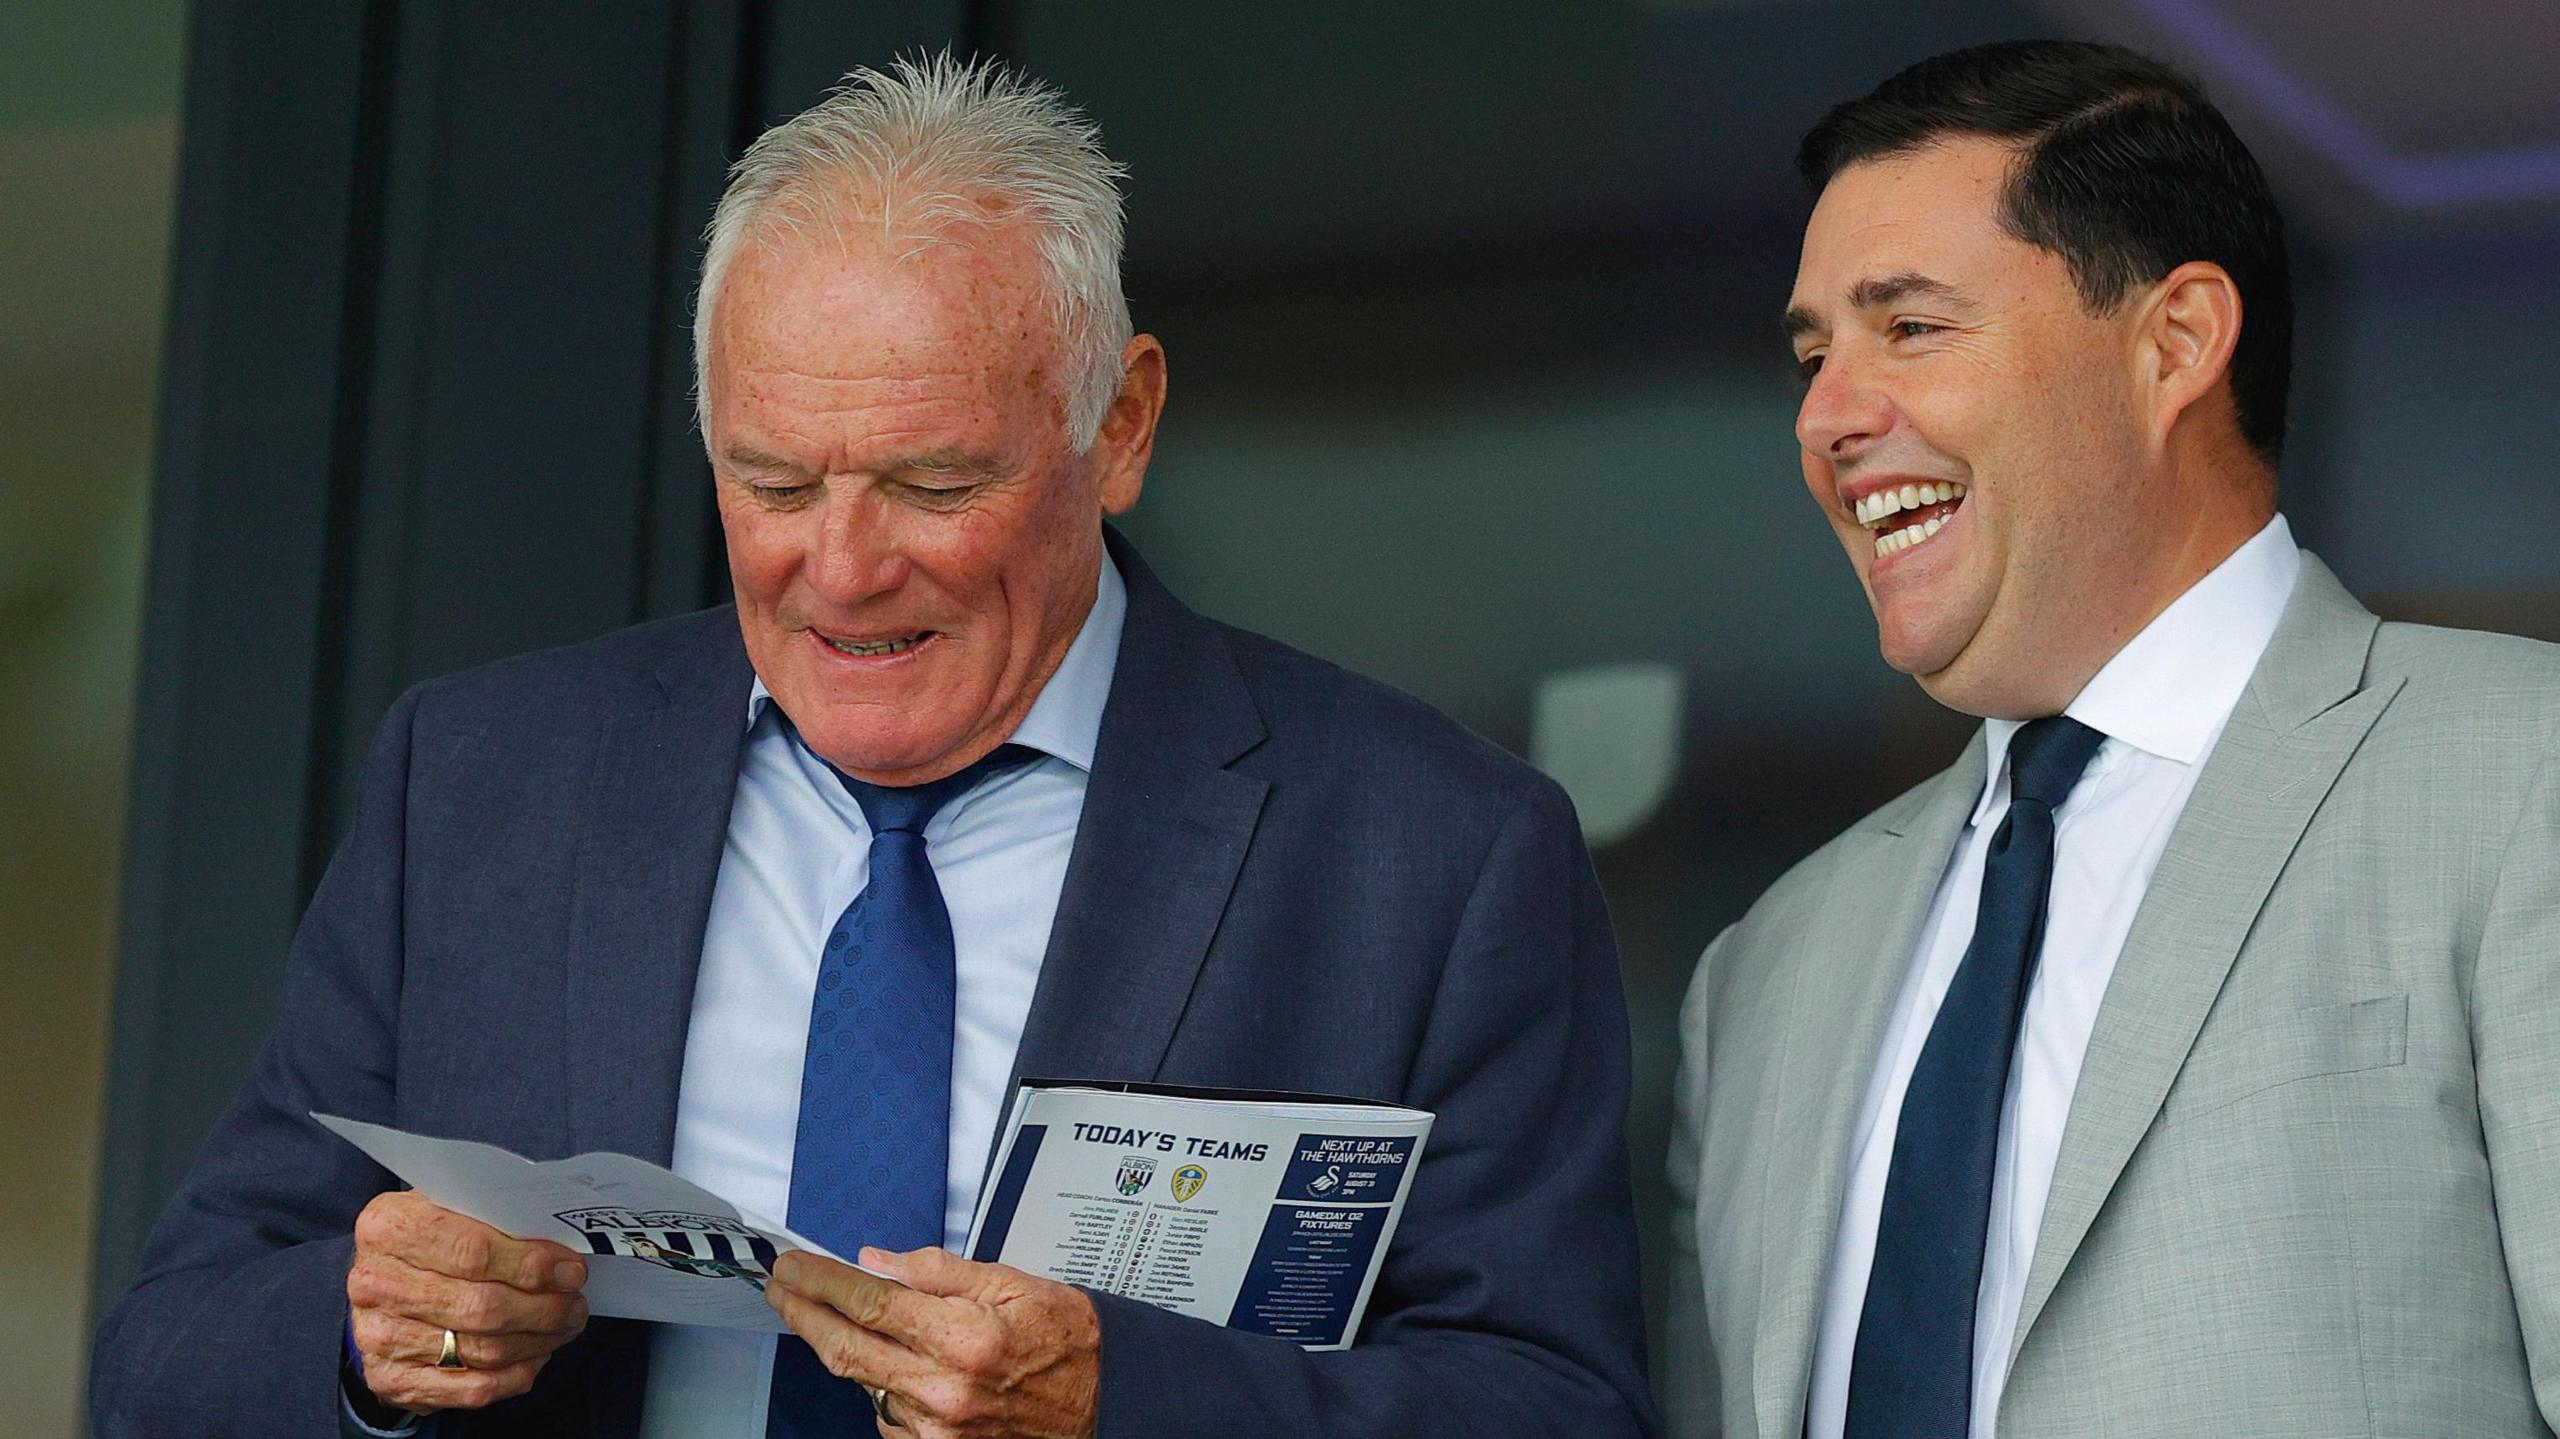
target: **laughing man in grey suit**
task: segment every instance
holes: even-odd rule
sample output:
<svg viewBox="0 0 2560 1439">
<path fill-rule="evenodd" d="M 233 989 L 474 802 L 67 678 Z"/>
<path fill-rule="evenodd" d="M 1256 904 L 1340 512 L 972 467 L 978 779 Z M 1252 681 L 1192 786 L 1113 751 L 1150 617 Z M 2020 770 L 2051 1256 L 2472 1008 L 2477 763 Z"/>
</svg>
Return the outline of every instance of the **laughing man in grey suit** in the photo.
<svg viewBox="0 0 2560 1439">
<path fill-rule="evenodd" d="M 1873 604 L 1885 660 L 1985 726 L 1955 764 L 1803 861 L 1705 953 L 1687 1002 L 1672 1179 L 1680 1199 L 1670 1378 L 1677 1430 L 1770 1439 L 2551 1434 L 2560 1398 L 2560 651 L 2524 640 L 2381 623 L 2291 539 L 2275 501 L 2290 344 L 2283 233 L 2257 165 L 2193 83 L 2134 54 L 2094 45 L 1991 46 L 1926 61 L 1822 119 L 1798 157 L 1819 192 L 1785 324 L 1808 381 L 1798 425 L 1805 477 Z"/>
</svg>

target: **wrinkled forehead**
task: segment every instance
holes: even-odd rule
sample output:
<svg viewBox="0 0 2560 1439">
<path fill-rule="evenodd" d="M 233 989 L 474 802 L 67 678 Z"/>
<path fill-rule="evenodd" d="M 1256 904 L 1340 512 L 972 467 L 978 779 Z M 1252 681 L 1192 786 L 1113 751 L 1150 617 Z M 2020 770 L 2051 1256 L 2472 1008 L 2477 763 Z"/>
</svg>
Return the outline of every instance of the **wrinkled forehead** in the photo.
<svg viewBox="0 0 2560 1439">
<path fill-rule="evenodd" d="M 1008 227 L 949 227 L 927 240 L 856 222 L 821 227 L 774 225 L 742 243 L 720 293 L 712 331 L 710 377 L 716 388 L 726 371 L 742 368 L 828 375 L 853 370 L 888 373 L 919 365 L 1018 374 L 1051 366 L 1056 346 L 1055 327 L 1048 318 L 1037 253 L 1018 231 Z"/>
</svg>

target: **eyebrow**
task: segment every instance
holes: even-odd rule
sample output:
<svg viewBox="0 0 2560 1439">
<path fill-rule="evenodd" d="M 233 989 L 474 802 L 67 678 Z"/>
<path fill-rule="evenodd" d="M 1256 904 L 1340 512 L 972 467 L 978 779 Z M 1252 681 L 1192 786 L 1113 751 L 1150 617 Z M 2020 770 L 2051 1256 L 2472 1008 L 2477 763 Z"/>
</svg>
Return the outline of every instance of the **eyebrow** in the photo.
<svg viewBox="0 0 2560 1439">
<path fill-rule="evenodd" d="M 734 467 L 799 475 L 809 474 L 806 468 L 790 460 L 749 446 L 734 445 L 725 450 L 725 457 Z"/>
<path fill-rule="evenodd" d="M 1964 294 L 1951 285 L 1914 271 L 1903 272 L 1861 280 L 1847 291 L 1846 300 L 1850 309 L 1861 310 L 1884 306 L 1915 298 L 1960 303 L 1964 300 Z M 1822 321 L 1809 309 L 1798 305 L 1787 310 L 1782 318 L 1782 326 L 1789 339 L 1794 340 L 1823 328 Z"/>
<path fill-rule="evenodd" d="M 994 473 L 1002 467 L 994 457 L 950 447 L 944 447 L 899 460 L 890 469 L 915 469 L 938 473 L 981 476 Z"/>
<path fill-rule="evenodd" d="M 914 470 L 962 476 L 981 476 L 995 473 L 1003 467 L 994 457 L 974 453 L 954 447 L 945 446 L 918 454 L 898 458 L 882 467 L 883 471 Z M 736 468 L 809 477 L 812 473 L 807 467 L 789 459 L 747 445 L 732 445 L 724 453 L 729 463 Z"/>
</svg>

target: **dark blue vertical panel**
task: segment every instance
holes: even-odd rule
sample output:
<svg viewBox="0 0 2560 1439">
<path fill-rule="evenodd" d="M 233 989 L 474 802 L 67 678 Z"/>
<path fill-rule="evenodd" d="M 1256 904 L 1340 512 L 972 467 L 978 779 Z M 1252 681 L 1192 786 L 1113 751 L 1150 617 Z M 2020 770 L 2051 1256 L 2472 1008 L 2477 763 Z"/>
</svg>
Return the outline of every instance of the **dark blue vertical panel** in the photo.
<svg viewBox="0 0 2560 1439">
<path fill-rule="evenodd" d="M 351 298 L 361 309 L 361 281 L 348 250 L 360 227 L 367 77 L 382 33 L 370 5 L 241 1 L 200 5 L 193 23 L 136 727 L 136 745 L 101 1188 L 96 1293 L 111 1296 L 126 1283 L 140 1239 L 265 1026 L 273 977 L 300 907 L 315 673 L 331 495 L 350 383 L 344 360 Z"/>
</svg>

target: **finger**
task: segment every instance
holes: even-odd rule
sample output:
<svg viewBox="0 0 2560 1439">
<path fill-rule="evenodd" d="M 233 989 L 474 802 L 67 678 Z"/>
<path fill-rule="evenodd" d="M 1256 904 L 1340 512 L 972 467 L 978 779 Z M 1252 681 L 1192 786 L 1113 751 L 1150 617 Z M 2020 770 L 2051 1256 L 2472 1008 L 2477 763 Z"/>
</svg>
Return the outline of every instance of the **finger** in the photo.
<svg viewBox="0 0 2560 1439">
<path fill-rule="evenodd" d="M 855 1324 L 906 1343 L 930 1326 L 933 1306 L 941 1301 L 837 1261 L 803 1251 L 783 1254 L 771 1270 L 774 1281 L 787 1290 L 828 1305 Z"/>
<path fill-rule="evenodd" d="M 357 1311 L 378 1310 L 433 1326 L 474 1334 L 552 1334 L 564 1337 L 580 1331 L 588 1315 L 585 1297 L 579 1292 L 528 1293 L 500 1283 L 458 1279 L 415 1266 L 390 1254 L 360 1255 L 348 1273 L 347 1291 L 351 1307 Z"/>
<path fill-rule="evenodd" d="M 357 1344 L 369 1375 L 379 1364 L 437 1368 L 448 1328 L 388 1313 L 370 1312 L 350 1316 Z M 482 1334 L 454 1331 L 457 1357 L 462 1368 L 490 1370 L 503 1369 L 528 1360 L 548 1356 L 574 1337 L 574 1333 L 523 1334 Z"/>
<path fill-rule="evenodd" d="M 999 1369 L 1009 1357 L 1006 1326 L 996 1313 L 997 1306 L 1031 1277 L 1007 1266 L 970 1262 L 936 1246 L 900 1254 L 870 1249 L 861 1250 L 862 1263 L 913 1282 L 895 1285 L 849 1269 L 852 1279 L 870 1281 L 859 1294 L 869 1316 L 846 1309 L 847 1317 L 895 1340 L 909 1350 L 947 1370 L 980 1375 Z M 851 1287 L 852 1282 L 828 1269 L 827 1275 Z"/>
<path fill-rule="evenodd" d="M 831 1374 L 869 1386 L 901 1390 L 932 1373 L 935 1366 L 896 1341 L 852 1322 L 834 1307 L 780 1285 L 768 1285 L 765 1296 L 797 1336 L 810 1347 Z"/>
<path fill-rule="evenodd" d="M 401 1363 L 388 1364 L 379 1375 L 369 1366 L 365 1375 L 368 1386 L 384 1402 L 425 1415 L 449 1409 L 479 1409 L 527 1393 L 547 1360 L 547 1355 L 501 1368 L 451 1370 Z"/>
<path fill-rule="evenodd" d="M 909 1329 L 896 1335 L 905 1346 L 955 1372 L 984 1376 L 1002 1370 L 1014 1356 L 1006 1322 L 997 1313 L 1009 1300 L 1059 1287 L 1004 1265 L 970 1261 L 937 1246 L 899 1254 L 867 1249 L 860 1252 L 862 1263 L 896 1275 L 907 1283 L 908 1304 L 891 1306 L 891 1319 L 908 1318 Z"/>
<path fill-rule="evenodd" d="M 1002 1266 L 971 1261 L 935 1245 L 900 1253 L 864 1247 L 857 1255 L 862 1266 L 893 1276 L 918 1293 L 938 1297 L 977 1297 L 996 1286 L 1002 1277 L 1014 1272 Z"/>
<path fill-rule="evenodd" d="M 436 1205 L 413 1192 L 379 1195 L 359 1216 L 354 1232 L 359 1253 L 371 1251 L 394 1255 L 420 1268 L 466 1280 L 501 1283 L 527 1292 L 560 1292 L 581 1289 L 586 1278 L 585 1258 L 555 1242 L 515 1238 L 481 1222 Z"/>
</svg>

